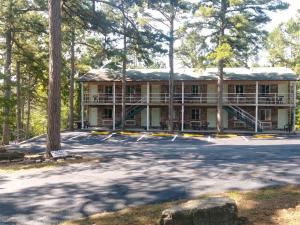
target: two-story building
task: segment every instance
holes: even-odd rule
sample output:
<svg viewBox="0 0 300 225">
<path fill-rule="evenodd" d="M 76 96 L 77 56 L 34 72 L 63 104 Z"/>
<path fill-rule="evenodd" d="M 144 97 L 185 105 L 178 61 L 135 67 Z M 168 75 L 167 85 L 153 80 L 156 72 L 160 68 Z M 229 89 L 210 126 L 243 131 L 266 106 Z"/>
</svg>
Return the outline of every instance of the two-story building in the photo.
<svg viewBox="0 0 300 225">
<path fill-rule="evenodd" d="M 223 111 L 223 126 L 226 131 L 245 131 L 250 132 L 295 130 L 296 102 L 296 84 L 298 77 L 292 70 L 285 68 L 265 68 L 226 68 L 224 78 Z M 210 68 L 203 71 L 196 71 L 191 69 L 177 70 L 174 78 L 173 121 L 175 130 L 182 131 L 212 131 L 216 130 L 217 110 L 217 87 L 218 73 L 216 68 Z M 125 98 L 126 104 L 126 128 L 140 130 L 163 130 L 167 128 L 168 118 L 169 89 L 168 84 L 169 74 L 167 69 L 141 69 L 141 70 L 127 70 L 126 94 Z M 78 79 L 81 84 L 81 115 L 82 125 L 86 120 L 91 128 L 118 129 L 121 124 L 122 94 L 121 72 L 102 69 L 91 71 Z"/>
</svg>

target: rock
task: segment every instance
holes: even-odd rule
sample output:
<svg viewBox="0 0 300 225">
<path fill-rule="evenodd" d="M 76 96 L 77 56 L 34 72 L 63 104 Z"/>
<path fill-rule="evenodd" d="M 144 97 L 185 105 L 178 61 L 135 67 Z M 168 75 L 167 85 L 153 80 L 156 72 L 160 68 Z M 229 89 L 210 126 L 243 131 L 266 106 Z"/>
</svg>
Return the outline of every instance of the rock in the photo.
<svg viewBox="0 0 300 225">
<path fill-rule="evenodd" d="M 0 161 L 4 160 L 8 160 L 23 159 L 24 157 L 24 153 L 18 152 L 2 152 L 4 153 L 0 153 Z"/>
<path fill-rule="evenodd" d="M 65 159 L 61 158 L 56 160 L 58 161 L 56 162 L 59 162 L 60 163 L 65 161 Z"/>
<path fill-rule="evenodd" d="M 2 145 L 0 145 L 0 153 L 2 153 L 6 152 L 6 147 Z"/>
<path fill-rule="evenodd" d="M 237 207 L 235 201 L 229 198 L 225 197 L 217 197 L 215 198 L 211 198 L 196 200 L 192 200 L 169 209 L 164 210 L 161 217 L 160 221 L 160 225 L 239 225 L 238 212 Z"/>
<path fill-rule="evenodd" d="M 248 218 L 244 217 L 240 217 L 239 220 L 238 225 L 253 225 L 249 220 Z"/>
<path fill-rule="evenodd" d="M 44 158 L 43 155 L 35 154 L 31 154 L 29 155 L 25 155 L 25 159 L 34 160 L 43 159 Z"/>
<path fill-rule="evenodd" d="M 74 157 L 77 159 L 81 159 L 84 158 L 80 155 L 75 155 Z"/>
<path fill-rule="evenodd" d="M 42 159 L 38 159 L 34 161 L 37 163 L 41 163 L 42 161 Z"/>
<path fill-rule="evenodd" d="M 54 160 L 47 158 L 43 161 L 46 162 L 52 162 Z"/>
</svg>

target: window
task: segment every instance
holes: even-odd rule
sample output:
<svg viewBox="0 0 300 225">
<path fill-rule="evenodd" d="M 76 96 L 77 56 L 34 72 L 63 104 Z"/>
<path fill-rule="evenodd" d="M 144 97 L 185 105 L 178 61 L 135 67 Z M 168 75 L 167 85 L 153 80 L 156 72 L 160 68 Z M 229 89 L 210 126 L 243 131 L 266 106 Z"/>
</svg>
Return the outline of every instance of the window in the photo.
<svg viewBox="0 0 300 225">
<path fill-rule="evenodd" d="M 261 109 L 259 115 L 259 119 L 262 121 L 271 121 L 271 109 Z"/>
<path fill-rule="evenodd" d="M 198 94 L 200 91 L 200 89 L 198 85 L 192 85 L 192 94 Z"/>
<path fill-rule="evenodd" d="M 107 119 L 112 119 L 112 109 L 106 109 L 108 108 L 104 109 L 104 117 L 102 118 Z"/>
<path fill-rule="evenodd" d="M 261 85 L 260 88 L 260 93 L 264 95 L 271 93 L 270 92 L 270 85 Z"/>
<path fill-rule="evenodd" d="M 243 94 L 244 92 L 244 85 L 236 85 L 235 88 L 235 92 L 238 94 Z"/>
<path fill-rule="evenodd" d="M 127 86 L 127 94 L 135 94 L 136 93 L 136 89 L 135 86 Z"/>
<path fill-rule="evenodd" d="M 200 109 L 192 109 L 192 120 L 200 120 Z"/>
<path fill-rule="evenodd" d="M 112 86 L 105 86 L 105 94 L 112 94 L 112 88 L 113 90 Z"/>
</svg>

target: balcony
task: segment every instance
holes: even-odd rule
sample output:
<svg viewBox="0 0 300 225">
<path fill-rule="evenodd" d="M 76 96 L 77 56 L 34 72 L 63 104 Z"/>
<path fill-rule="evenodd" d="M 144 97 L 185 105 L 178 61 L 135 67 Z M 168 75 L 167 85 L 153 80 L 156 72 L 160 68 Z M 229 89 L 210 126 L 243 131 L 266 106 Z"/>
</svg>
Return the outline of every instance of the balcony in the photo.
<svg viewBox="0 0 300 225">
<path fill-rule="evenodd" d="M 174 104 L 181 104 L 183 101 L 184 104 L 207 105 L 215 105 L 217 102 L 217 93 L 200 93 L 196 94 L 192 93 L 184 93 L 184 101 L 182 99 L 183 93 L 174 93 L 174 97 L 173 100 Z M 96 93 L 85 93 L 83 96 L 83 103 L 87 105 L 109 105 L 114 103 L 118 104 L 122 104 L 122 93 L 116 93 L 114 102 L 114 94 Z M 269 93 L 267 94 L 258 94 L 258 105 L 294 105 L 294 95 L 290 93 Z M 245 93 L 241 94 L 233 93 L 223 93 L 223 104 L 244 105 L 256 105 L 256 93 Z M 138 93 L 136 94 L 127 94 L 125 98 L 126 104 L 134 104 L 138 105 L 140 104 L 144 105 L 147 104 L 147 95 Z M 149 104 L 168 104 L 169 100 L 169 93 L 149 93 Z"/>
</svg>

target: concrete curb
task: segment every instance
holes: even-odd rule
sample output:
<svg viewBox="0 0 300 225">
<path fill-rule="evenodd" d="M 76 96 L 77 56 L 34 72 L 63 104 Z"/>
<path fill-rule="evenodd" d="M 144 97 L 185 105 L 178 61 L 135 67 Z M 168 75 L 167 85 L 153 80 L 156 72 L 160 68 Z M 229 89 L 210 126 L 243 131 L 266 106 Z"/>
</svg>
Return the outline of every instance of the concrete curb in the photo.
<svg viewBox="0 0 300 225">
<path fill-rule="evenodd" d="M 27 143 L 33 141 L 42 137 L 46 136 L 48 134 L 44 133 L 46 134 L 42 134 L 31 138 L 18 143 L 16 144 L 18 145 Z"/>
</svg>

